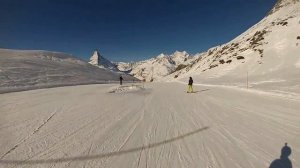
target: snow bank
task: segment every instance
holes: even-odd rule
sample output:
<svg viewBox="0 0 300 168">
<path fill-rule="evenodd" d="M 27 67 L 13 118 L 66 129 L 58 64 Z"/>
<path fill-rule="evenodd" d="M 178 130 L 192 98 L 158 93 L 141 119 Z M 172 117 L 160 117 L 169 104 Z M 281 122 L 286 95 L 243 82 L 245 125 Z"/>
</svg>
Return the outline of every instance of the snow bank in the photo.
<svg viewBox="0 0 300 168">
<path fill-rule="evenodd" d="M 123 93 L 137 91 L 144 90 L 145 88 L 141 85 L 129 85 L 125 86 L 121 86 L 113 87 L 109 89 L 109 93 Z"/>
</svg>

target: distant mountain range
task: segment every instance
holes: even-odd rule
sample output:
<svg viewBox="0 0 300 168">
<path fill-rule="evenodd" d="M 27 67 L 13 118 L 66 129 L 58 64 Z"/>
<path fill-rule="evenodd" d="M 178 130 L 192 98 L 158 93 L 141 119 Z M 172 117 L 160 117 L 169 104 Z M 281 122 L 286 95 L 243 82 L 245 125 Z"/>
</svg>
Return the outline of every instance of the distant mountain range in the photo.
<svg viewBox="0 0 300 168">
<path fill-rule="evenodd" d="M 121 62 L 117 62 L 115 63 L 110 61 L 104 57 L 96 50 L 91 57 L 89 63 L 98 67 L 117 72 L 121 72 L 129 74 L 141 80 L 152 81 L 161 79 L 166 76 L 185 67 L 198 57 L 191 56 L 185 51 L 181 52 L 177 51 L 170 55 L 162 54 L 150 59 L 143 61 L 127 63 Z"/>
<path fill-rule="evenodd" d="M 178 80 L 185 81 L 191 75 L 195 80 L 202 83 L 229 84 L 245 85 L 245 81 L 247 77 L 251 80 L 252 85 L 262 85 L 272 87 L 269 85 L 287 85 L 287 89 L 299 87 L 300 78 L 300 0 L 279 0 L 269 13 L 258 23 L 228 43 L 208 49 L 206 52 L 190 56 L 187 52 L 176 52 L 170 55 L 161 54 L 158 56 L 144 61 L 128 63 L 114 63 L 119 71 L 125 71 L 130 74 L 139 79 L 145 79 L 148 81 L 165 80 Z"/>
</svg>

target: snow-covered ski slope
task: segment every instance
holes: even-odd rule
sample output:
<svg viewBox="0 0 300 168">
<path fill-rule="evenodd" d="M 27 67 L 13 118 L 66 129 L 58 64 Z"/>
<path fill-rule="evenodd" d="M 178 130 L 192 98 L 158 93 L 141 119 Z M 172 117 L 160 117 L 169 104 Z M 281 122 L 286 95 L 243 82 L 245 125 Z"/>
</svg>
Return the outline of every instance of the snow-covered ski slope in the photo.
<svg viewBox="0 0 300 168">
<path fill-rule="evenodd" d="M 199 85 L 195 86 L 196 93 L 190 94 L 185 93 L 186 85 L 179 83 L 153 83 L 138 87 L 123 87 L 122 91 L 109 93 L 117 85 L 97 85 L 75 86 L 10 93 L 0 95 L 0 167 L 7 168 L 18 167 L 22 168 L 67 167 L 74 168 L 90 167 L 113 168 L 154 167 L 171 168 L 266 168 L 270 166 L 271 162 L 280 157 L 281 149 L 286 142 L 293 151 L 289 158 L 295 168 L 300 167 L 300 96 L 288 97 L 272 94 L 216 86 L 212 87 Z"/>
<path fill-rule="evenodd" d="M 22 50 L 0 49 L 0 93 L 7 92 L 24 90 L 41 88 L 62 86 L 69 85 L 74 85 L 96 83 L 106 83 L 109 81 L 118 81 L 120 74 L 103 69 L 98 68 L 90 64 L 65 53 L 34 50 Z M 138 80 L 128 75 L 123 75 L 124 80 L 132 81 L 133 80 Z"/>
</svg>

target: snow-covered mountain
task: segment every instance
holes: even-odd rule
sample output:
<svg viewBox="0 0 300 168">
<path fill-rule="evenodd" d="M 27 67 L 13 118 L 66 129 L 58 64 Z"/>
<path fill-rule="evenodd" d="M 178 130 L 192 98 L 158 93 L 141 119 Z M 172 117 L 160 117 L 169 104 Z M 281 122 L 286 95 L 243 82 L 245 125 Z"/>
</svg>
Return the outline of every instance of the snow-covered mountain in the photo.
<svg viewBox="0 0 300 168">
<path fill-rule="evenodd" d="M 189 63 L 191 61 L 192 57 L 192 56 L 189 55 L 186 51 L 180 52 L 181 51 L 177 51 L 175 52 L 170 56 L 173 61 L 174 61 L 176 65 L 185 64 L 185 65 Z"/>
<path fill-rule="evenodd" d="M 115 63 L 119 71 L 129 73 L 131 72 L 132 68 L 135 63 L 136 62 L 125 63 L 127 62 L 119 62 Z"/>
<path fill-rule="evenodd" d="M 258 85 L 262 86 L 285 85 L 287 90 L 299 87 L 300 79 L 300 4 L 299 0 L 279 0 L 271 11 L 258 23 L 236 38 L 229 42 L 220 46 L 213 47 L 204 53 L 187 67 L 172 74 L 166 78 L 170 80 L 175 78 L 186 81 L 187 77 L 192 76 L 199 82 L 205 83 L 232 84 L 245 85 L 247 76 L 250 83 L 253 87 Z"/>
<path fill-rule="evenodd" d="M 153 58 L 147 60 L 136 62 L 124 63 L 126 62 L 119 62 L 113 63 L 115 62 L 110 61 L 104 57 L 96 50 L 91 57 L 89 63 L 95 66 L 112 71 L 121 73 L 121 72 L 129 74 L 141 80 L 151 81 L 160 79 L 188 65 L 195 57 L 190 56 L 186 51 L 181 52 L 177 51 L 170 55 L 163 54 L 163 53 Z"/>
<path fill-rule="evenodd" d="M 116 64 L 115 64 L 104 57 L 99 53 L 100 52 L 96 50 L 90 58 L 90 59 L 89 63 L 95 66 L 113 71 L 120 71 L 117 68 Z"/>
<path fill-rule="evenodd" d="M 20 50 L 0 49 L 0 93 L 3 92 L 15 91 L 32 89 L 49 87 L 71 85 L 98 83 L 103 83 L 109 81 L 118 81 L 119 77 L 118 73 L 113 72 L 93 66 L 86 62 L 78 59 L 68 54 L 56 52 L 29 50 Z M 124 79 L 132 81 L 136 78 L 130 76 L 123 75 Z"/>
<path fill-rule="evenodd" d="M 117 65 L 119 70 L 124 71 L 128 71 L 130 74 L 139 79 L 149 81 L 158 80 L 170 74 L 179 69 L 184 67 L 190 63 L 195 57 L 190 56 L 186 51 L 181 52 L 177 51 L 171 55 L 161 54 L 153 58 L 143 61 L 132 63 L 118 63 Z"/>
</svg>

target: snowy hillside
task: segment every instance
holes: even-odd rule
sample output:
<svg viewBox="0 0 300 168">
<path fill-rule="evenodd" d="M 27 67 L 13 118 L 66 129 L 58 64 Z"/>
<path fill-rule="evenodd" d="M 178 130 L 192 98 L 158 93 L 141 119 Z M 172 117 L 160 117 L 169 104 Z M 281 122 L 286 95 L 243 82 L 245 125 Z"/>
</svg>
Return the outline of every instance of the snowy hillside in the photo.
<svg viewBox="0 0 300 168">
<path fill-rule="evenodd" d="M 113 63 L 104 57 L 98 52 L 100 51 L 94 51 L 93 55 L 91 56 L 90 61 L 89 63 L 95 66 L 97 66 L 101 68 L 113 71 L 120 71 L 116 68 L 118 67 Z"/>
<path fill-rule="evenodd" d="M 183 51 L 183 52 L 176 51 L 176 52 L 170 55 L 162 54 L 148 60 L 132 63 L 118 63 L 118 66 L 119 70 L 130 71 L 129 73 L 135 77 L 142 80 L 144 79 L 147 81 L 158 80 L 168 75 L 173 72 L 182 68 L 189 64 L 189 63 L 195 59 L 195 57 L 190 56 L 187 52 Z"/>
<path fill-rule="evenodd" d="M 176 77 L 180 80 L 185 81 L 189 76 L 193 76 L 195 80 L 202 83 L 219 84 L 231 84 L 246 86 L 247 73 L 250 87 L 267 87 L 275 89 L 275 86 L 284 86 L 283 89 L 287 91 L 299 90 L 300 85 L 300 4 L 299 0 L 279 0 L 273 9 L 269 13 L 269 14 L 258 23 L 242 34 L 228 43 L 220 46 L 214 47 L 204 53 L 194 62 L 185 68 L 170 75 L 167 79 L 170 80 Z"/>
<path fill-rule="evenodd" d="M 28 51 L 20 50 L 16 50 L 0 49 L 0 93 L 2 92 L 22 90 L 49 87 L 69 85 L 83 84 L 96 83 L 102 83 L 111 80 L 117 81 L 119 77 L 119 74 L 95 67 L 81 60 L 75 58 L 70 55 L 63 53 L 56 52 L 27 50 Z M 128 76 L 124 76 L 125 80 L 132 80 L 135 78 Z"/>
</svg>

